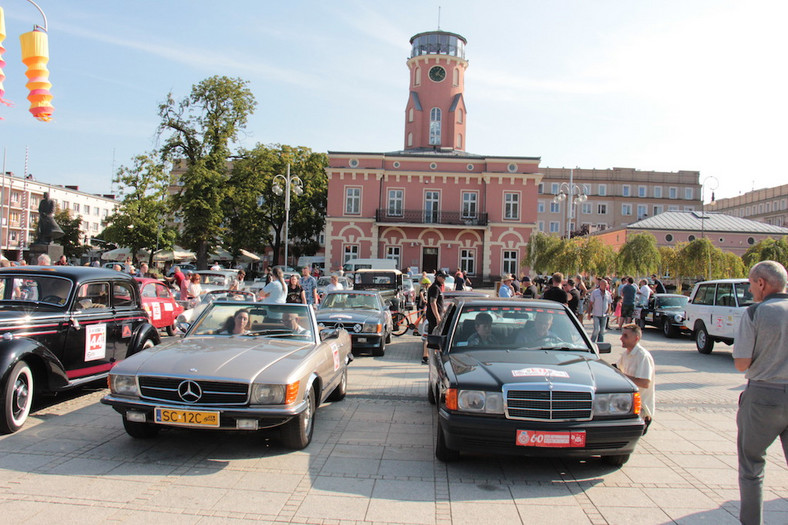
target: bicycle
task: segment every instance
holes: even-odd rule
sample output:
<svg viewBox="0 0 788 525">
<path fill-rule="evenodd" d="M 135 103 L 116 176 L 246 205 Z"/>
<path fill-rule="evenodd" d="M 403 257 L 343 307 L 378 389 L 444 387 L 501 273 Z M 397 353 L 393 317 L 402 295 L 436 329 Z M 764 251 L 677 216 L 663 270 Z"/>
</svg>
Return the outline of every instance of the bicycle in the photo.
<svg viewBox="0 0 788 525">
<path fill-rule="evenodd" d="M 393 329 L 392 334 L 396 336 L 400 336 L 407 333 L 408 329 L 412 330 L 414 335 L 418 336 L 420 333 L 417 327 L 426 319 L 426 310 L 421 310 L 418 315 L 415 322 L 411 322 L 407 315 L 399 311 L 392 314 Z"/>
</svg>

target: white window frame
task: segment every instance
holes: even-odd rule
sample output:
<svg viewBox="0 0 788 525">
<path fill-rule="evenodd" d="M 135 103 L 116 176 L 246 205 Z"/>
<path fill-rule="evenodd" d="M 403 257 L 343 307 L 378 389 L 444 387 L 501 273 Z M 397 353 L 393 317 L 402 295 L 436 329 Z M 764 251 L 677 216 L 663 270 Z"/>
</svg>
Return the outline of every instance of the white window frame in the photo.
<svg viewBox="0 0 788 525">
<path fill-rule="evenodd" d="M 583 202 L 581 206 L 581 214 L 585 215 L 589 215 L 593 213 L 592 208 L 592 204 L 588 202 Z"/>
<path fill-rule="evenodd" d="M 552 233 L 560 233 L 560 223 L 557 221 L 550 221 L 549 224 L 549 232 Z"/>
<path fill-rule="evenodd" d="M 520 216 L 520 192 L 504 192 L 503 196 L 504 204 L 503 209 L 504 213 L 503 220 L 519 220 Z"/>
<path fill-rule="evenodd" d="M 558 202 L 550 201 L 550 213 L 560 213 L 561 211 L 560 206 L 560 202 Z"/>
<path fill-rule="evenodd" d="M 622 188 L 622 196 L 625 197 L 630 197 L 630 185 L 623 185 Z"/>
<path fill-rule="evenodd" d="M 653 194 L 654 198 L 662 198 L 662 193 L 663 187 L 661 186 L 654 186 L 653 189 Z"/>
<path fill-rule="evenodd" d="M 357 186 L 346 186 L 345 191 L 345 215 L 361 215 L 361 187 Z"/>
<path fill-rule="evenodd" d="M 474 219 L 478 217 L 478 192 L 474 191 L 462 191 L 462 203 L 461 218 L 466 219 Z"/>
<path fill-rule="evenodd" d="M 511 274 L 517 276 L 519 273 L 519 254 L 517 250 L 502 250 L 502 274 Z"/>
<path fill-rule="evenodd" d="M 600 215 L 606 215 L 608 212 L 608 204 L 606 203 L 598 203 L 597 206 L 597 214 Z"/>
<path fill-rule="evenodd" d="M 669 199 L 673 200 L 677 199 L 678 189 L 677 187 L 669 187 Z"/>
<path fill-rule="evenodd" d="M 544 213 L 546 208 L 545 205 L 545 201 L 543 200 L 539 200 L 537 204 L 537 212 L 540 213 Z"/>
<path fill-rule="evenodd" d="M 475 259 L 476 251 L 477 250 L 473 249 L 464 248 L 460 250 L 459 259 L 459 266 L 462 271 L 467 271 L 471 275 L 475 275 Z"/>
<path fill-rule="evenodd" d="M 622 203 L 621 208 L 621 215 L 624 216 L 631 216 L 632 214 L 632 205 L 628 203 Z"/>
<path fill-rule="evenodd" d="M 686 187 L 685 190 L 685 194 L 684 196 L 685 200 L 693 200 L 694 198 L 694 189 L 690 187 Z"/>
<path fill-rule="evenodd" d="M 387 246 L 386 250 L 386 259 L 395 260 L 395 268 L 401 268 L 401 246 Z"/>
<path fill-rule="evenodd" d="M 343 244 L 343 265 L 351 259 L 358 258 L 359 254 L 359 244 Z"/>
<path fill-rule="evenodd" d="M 599 196 L 606 196 L 607 194 L 607 188 L 606 184 L 598 184 L 597 188 L 599 192 L 597 192 Z"/>
<path fill-rule="evenodd" d="M 388 191 L 387 216 L 394 217 L 402 217 L 404 212 L 403 210 L 404 204 L 404 189 L 396 188 L 390 188 Z"/>
</svg>

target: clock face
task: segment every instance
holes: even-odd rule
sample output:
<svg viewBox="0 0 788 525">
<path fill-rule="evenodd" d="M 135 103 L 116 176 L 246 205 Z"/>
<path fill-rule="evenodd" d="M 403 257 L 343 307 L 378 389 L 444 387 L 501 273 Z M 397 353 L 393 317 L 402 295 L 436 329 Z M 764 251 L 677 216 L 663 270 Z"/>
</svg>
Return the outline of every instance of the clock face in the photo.
<svg viewBox="0 0 788 525">
<path fill-rule="evenodd" d="M 439 66 L 433 66 L 429 71 L 429 78 L 436 82 L 440 82 L 445 79 L 446 75 L 446 71 L 443 67 Z"/>
</svg>

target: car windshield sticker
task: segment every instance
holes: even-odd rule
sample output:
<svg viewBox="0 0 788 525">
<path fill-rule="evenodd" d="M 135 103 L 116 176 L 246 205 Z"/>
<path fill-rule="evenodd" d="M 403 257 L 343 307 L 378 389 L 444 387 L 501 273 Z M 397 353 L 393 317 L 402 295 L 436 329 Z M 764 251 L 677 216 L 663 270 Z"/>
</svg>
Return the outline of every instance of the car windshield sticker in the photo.
<svg viewBox="0 0 788 525">
<path fill-rule="evenodd" d="M 86 327 L 85 360 L 86 362 L 105 358 L 106 352 L 106 324 L 102 323 L 103 324 L 89 325 Z"/>
<path fill-rule="evenodd" d="M 160 320 L 161 318 L 161 304 L 157 302 L 154 302 L 152 306 L 152 316 L 153 320 Z"/>
<path fill-rule="evenodd" d="M 569 378 L 569 374 L 567 372 L 545 368 L 526 368 L 519 370 L 513 370 L 511 374 L 515 377 L 558 377 Z"/>
</svg>

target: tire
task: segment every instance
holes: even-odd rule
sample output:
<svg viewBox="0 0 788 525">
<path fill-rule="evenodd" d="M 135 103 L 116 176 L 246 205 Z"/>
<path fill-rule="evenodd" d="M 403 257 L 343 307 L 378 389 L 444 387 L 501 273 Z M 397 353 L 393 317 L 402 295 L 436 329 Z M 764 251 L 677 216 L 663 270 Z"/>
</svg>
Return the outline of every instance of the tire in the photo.
<svg viewBox="0 0 788 525">
<path fill-rule="evenodd" d="M 372 355 L 377 357 L 384 356 L 385 352 L 385 338 L 381 338 L 380 343 L 378 346 L 372 349 Z"/>
<path fill-rule="evenodd" d="M 30 412 L 34 395 L 34 385 L 32 372 L 28 364 L 24 361 L 18 361 L 11 369 L 6 376 L 6 381 L 2 393 L 2 411 L 0 415 L 0 433 L 6 434 L 18 431 L 24 424 Z"/>
<path fill-rule="evenodd" d="M 151 423 L 132 422 L 123 417 L 122 419 L 124 428 L 129 436 L 136 439 L 150 439 L 155 437 L 159 434 L 160 427 L 155 424 Z"/>
<path fill-rule="evenodd" d="M 392 334 L 395 336 L 401 336 L 407 332 L 409 323 L 407 317 L 403 313 L 399 312 L 395 312 L 392 316 L 392 320 L 393 326 Z"/>
<path fill-rule="evenodd" d="M 340 401 L 346 397 L 347 389 L 347 374 L 347 365 L 344 369 L 339 385 L 331 392 L 327 399 L 329 401 Z"/>
<path fill-rule="evenodd" d="M 435 455 L 438 460 L 445 463 L 453 462 L 459 459 L 459 451 L 451 449 L 446 446 L 444 434 L 440 422 L 437 422 L 436 440 L 435 449 Z"/>
<path fill-rule="evenodd" d="M 672 325 L 668 319 L 663 318 L 662 323 L 662 332 L 665 337 L 670 338 L 674 338 L 676 335 L 676 328 Z"/>
<path fill-rule="evenodd" d="M 176 332 L 175 322 L 173 324 L 166 327 L 165 329 L 168 336 L 174 336 Z"/>
<path fill-rule="evenodd" d="M 714 341 L 710 337 L 704 323 L 699 323 L 696 328 L 693 334 L 698 352 L 702 354 L 708 354 L 712 352 L 714 344 Z"/>
<path fill-rule="evenodd" d="M 310 388 L 309 392 L 306 399 L 306 408 L 298 415 L 282 426 L 281 433 L 281 438 L 285 447 L 295 450 L 300 450 L 305 448 L 310 444 L 314 428 L 314 421 L 316 405 L 314 388 Z"/>
<path fill-rule="evenodd" d="M 392 343 L 391 342 L 391 332 L 390 332 L 386 334 L 385 340 L 386 344 Z"/>
<path fill-rule="evenodd" d="M 623 466 L 630 458 L 630 454 L 622 454 L 624 455 L 603 456 L 602 461 L 607 464 L 612 466 L 619 467 Z"/>
<path fill-rule="evenodd" d="M 432 384 L 428 384 L 427 397 L 429 403 L 433 405 L 437 404 L 436 403 L 436 400 L 435 391 Z"/>
</svg>

